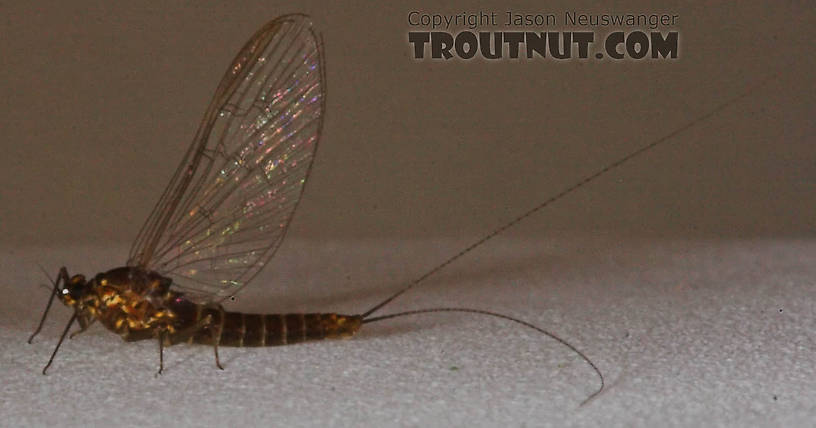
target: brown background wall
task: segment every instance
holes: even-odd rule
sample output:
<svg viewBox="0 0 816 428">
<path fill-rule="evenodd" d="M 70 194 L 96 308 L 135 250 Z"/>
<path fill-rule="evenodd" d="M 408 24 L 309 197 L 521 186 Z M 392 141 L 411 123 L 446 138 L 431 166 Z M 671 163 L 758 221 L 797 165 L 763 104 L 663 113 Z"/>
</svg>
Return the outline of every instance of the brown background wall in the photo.
<svg viewBox="0 0 816 428">
<path fill-rule="evenodd" d="M 196 2 L 194 7 L 156 2 L 151 5 L 85 1 L 70 5 L 54 2 L 0 4 L 0 95 L 0 154 L 0 239 L 7 243 L 39 243 L 128 241 L 134 237 L 191 139 L 214 88 L 237 49 L 264 22 L 282 13 L 310 13 L 325 37 L 329 91 L 327 121 L 315 169 L 291 233 L 301 237 L 399 237 L 478 234 L 502 222 L 633 149 L 673 131 L 776 72 L 778 76 L 711 119 L 672 139 L 669 143 L 563 201 L 513 232 L 544 235 L 552 230 L 719 236 L 814 236 L 816 165 L 812 39 L 813 7 L 806 2 L 740 2 L 736 5 L 622 2 L 613 7 L 586 2 L 459 2 L 442 7 L 430 2 L 324 4 L 320 2 Z M 407 12 L 449 13 L 511 10 L 536 13 L 575 10 L 590 13 L 674 13 L 680 15 L 681 58 L 675 61 L 512 61 L 414 61 L 409 56 Z"/>
</svg>

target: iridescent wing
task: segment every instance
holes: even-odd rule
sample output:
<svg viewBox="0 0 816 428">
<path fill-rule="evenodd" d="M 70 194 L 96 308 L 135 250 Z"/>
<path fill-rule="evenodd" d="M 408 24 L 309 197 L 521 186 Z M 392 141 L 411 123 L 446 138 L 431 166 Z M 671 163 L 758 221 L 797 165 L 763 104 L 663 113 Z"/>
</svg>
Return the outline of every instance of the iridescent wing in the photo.
<svg viewBox="0 0 816 428">
<path fill-rule="evenodd" d="M 309 19 L 302 15 L 286 15 L 271 21 L 256 33 L 239 52 L 219 84 L 191 146 L 131 248 L 128 265 L 145 267 L 172 278 L 177 286 L 202 294 L 210 300 L 234 294 L 251 280 L 274 254 L 285 234 L 299 200 L 309 173 L 321 130 L 325 98 L 325 90 L 320 43 Z"/>
</svg>

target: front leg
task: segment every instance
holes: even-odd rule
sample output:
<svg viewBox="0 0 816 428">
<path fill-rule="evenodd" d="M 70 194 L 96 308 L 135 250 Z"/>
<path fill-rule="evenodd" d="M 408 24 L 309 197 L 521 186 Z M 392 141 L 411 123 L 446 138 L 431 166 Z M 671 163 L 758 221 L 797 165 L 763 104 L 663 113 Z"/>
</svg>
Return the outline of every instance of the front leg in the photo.
<svg viewBox="0 0 816 428">
<path fill-rule="evenodd" d="M 34 338 L 41 330 L 51 306 L 61 289 L 59 284 L 61 280 L 63 287 L 68 283 L 70 279 L 66 267 L 62 267 L 59 272 L 57 280 L 53 282 L 53 289 L 39 323 L 34 332 L 32 333 L 27 342 L 31 344 Z"/>
</svg>

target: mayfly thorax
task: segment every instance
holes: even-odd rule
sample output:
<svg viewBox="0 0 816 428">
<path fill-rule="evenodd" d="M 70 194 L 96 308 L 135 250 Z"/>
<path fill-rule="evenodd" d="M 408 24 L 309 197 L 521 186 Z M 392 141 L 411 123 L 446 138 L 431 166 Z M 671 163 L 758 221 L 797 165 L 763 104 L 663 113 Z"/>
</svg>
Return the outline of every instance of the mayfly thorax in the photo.
<svg viewBox="0 0 816 428">
<path fill-rule="evenodd" d="M 55 297 L 75 311 L 42 373 L 46 372 L 74 321 L 80 324 L 79 334 L 97 321 L 127 341 L 158 340 L 160 353 L 159 374 L 163 366 L 163 348 L 180 342 L 212 345 L 219 369 L 218 346 L 270 346 L 354 335 L 364 324 L 410 314 L 444 311 L 470 312 L 507 319 L 547 335 L 577 353 L 600 376 L 601 386 L 590 398 L 603 390 L 603 376 L 589 358 L 561 338 L 529 323 L 497 313 L 467 308 L 432 308 L 372 317 L 379 309 L 477 247 L 545 207 L 711 115 L 750 92 L 743 93 L 679 129 L 632 152 L 529 209 L 452 256 L 372 308 L 355 316 L 330 313 L 288 314 L 249 314 L 225 311 L 220 303 L 245 287 L 275 253 L 285 235 L 309 175 L 323 123 L 326 90 L 321 39 L 305 15 L 286 15 L 267 23 L 243 46 L 220 82 L 193 141 L 132 246 L 126 265 L 86 278 L 61 268 L 39 325 L 29 341 L 40 331 Z"/>
</svg>

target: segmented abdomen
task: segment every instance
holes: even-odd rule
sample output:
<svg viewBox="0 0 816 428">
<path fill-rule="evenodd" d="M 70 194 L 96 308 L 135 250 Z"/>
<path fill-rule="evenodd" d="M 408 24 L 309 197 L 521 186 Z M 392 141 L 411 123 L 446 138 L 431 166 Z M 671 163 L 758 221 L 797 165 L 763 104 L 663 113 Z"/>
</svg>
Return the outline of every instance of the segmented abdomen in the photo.
<svg viewBox="0 0 816 428">
<path fill-rule="evenodd" d="M 199 320 L 210 316 L 209 326 L 200 329 L 194 333 L 190 339 L 192 343 L 209 344 L 216 343 L 220 346 L 276 346 L 329 338 L 337 338 L 350 337 L 360 328 L 362 319 L 360 316 L 348 316 L 330 313 L 284 314 L 249 314 L 237 312 L 229 312 L 216 308 L 201 308 Z"/>
</svg>

